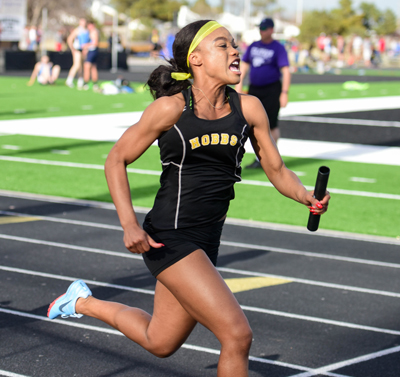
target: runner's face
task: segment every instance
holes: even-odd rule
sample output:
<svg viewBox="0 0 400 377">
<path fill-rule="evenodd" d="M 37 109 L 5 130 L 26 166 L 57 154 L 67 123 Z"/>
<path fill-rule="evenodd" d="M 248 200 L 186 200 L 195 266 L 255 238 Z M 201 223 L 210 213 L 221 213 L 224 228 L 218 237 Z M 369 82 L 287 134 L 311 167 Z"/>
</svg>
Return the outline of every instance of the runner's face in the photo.
<svg viewBox="0 0 400 377">
<path fill-rule="evenodd" d="M 232 36 L 227 29 L 222 27 L 215 30 L 200 43 L 198 47 L 198 52 L 201 58 L 202 64 L 207 74 L 212 77 L 217 77 L 223 80 L 227 84 L 233 85 L 240 82 L 240 59 L 236 44 Z"/>
</svg>

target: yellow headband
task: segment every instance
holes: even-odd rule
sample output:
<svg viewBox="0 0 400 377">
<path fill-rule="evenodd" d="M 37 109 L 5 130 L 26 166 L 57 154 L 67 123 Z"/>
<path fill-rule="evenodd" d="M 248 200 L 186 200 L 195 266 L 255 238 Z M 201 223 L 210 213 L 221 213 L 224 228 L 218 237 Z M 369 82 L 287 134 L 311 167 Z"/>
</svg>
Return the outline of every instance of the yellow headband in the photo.
<svg viewBox="0 0 400 377">
<path fill-rule="evenodd" d="M 223 26 L 218 23 L 218 22 L 214 21 L 210 21 L 204 25 L 200 29 L 195 36 L 191 43 L 190 47 L 188 51 L 187 60 L 187 65 L 189 68 L 189 57 L 191 53 L 192 53 L 202 40 L 215 30 Z"/>
</svg>

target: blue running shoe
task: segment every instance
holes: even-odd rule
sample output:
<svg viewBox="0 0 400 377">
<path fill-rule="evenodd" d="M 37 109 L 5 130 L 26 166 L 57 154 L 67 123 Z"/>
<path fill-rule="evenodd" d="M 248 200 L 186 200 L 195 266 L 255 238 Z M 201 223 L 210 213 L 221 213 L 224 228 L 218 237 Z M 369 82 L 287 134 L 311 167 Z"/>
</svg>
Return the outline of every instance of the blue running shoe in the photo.
<svg viewBox="0 0 400 377">
<path fill-rule="evenodd" d="M 62 318 L 74 317 L 75 318 L 80 318 L 84 315 L 75 313 L 75 306 L 78 298 L 86 298 L 92 295 L 92 293 L 85 283 L 81 280 L 77 280 L 70 285 L 66 293 L 62 295 L 55 300 L 51 303 L 48 309 L 47 315 L 51 320 L 61 315 Z"/>
</svg>

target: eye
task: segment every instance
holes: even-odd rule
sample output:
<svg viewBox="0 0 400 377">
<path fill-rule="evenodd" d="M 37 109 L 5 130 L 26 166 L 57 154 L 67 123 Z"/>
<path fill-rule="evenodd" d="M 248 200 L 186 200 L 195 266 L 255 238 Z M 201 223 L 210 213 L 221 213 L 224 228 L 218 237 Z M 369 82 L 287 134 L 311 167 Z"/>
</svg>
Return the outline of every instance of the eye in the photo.
<svg viewBox="0 0 400 377">
<path fill-rule="evenodd" d="M 239 46 L 237 44 L 233 43 L 232 46 L 233 48 L 237 49 Z"/>
</svg>

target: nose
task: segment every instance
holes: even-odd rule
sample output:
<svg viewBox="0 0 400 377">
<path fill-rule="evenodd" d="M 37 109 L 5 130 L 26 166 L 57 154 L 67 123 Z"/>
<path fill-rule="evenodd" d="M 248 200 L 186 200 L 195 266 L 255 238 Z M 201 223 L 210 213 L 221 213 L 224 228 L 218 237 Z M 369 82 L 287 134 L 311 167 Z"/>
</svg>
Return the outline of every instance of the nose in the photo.
<svg viewBox="0 0 400 377">
<path fill-rule="evenodd" d="M 231 54 L 235 56 L 239 56 L 240 52 L 239 54 L 239 51 L 237 47 L 233 47 L 232 45 L 232 49 Z"/>
</svg>

